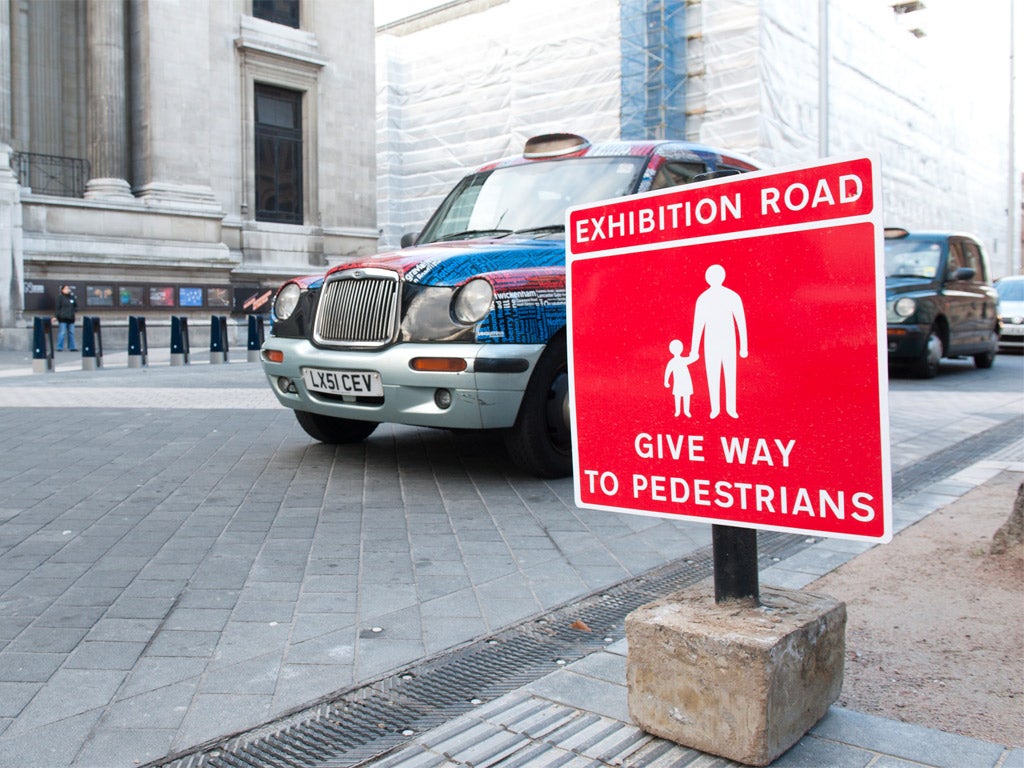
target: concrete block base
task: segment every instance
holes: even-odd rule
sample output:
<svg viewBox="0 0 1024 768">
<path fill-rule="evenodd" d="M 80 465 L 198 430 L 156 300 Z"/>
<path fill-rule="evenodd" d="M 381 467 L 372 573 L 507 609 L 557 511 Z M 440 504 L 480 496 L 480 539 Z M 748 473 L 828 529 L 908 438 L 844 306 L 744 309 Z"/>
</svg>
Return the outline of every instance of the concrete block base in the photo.
<svg viewBox="0 0 1024 768">
<path fill-rule="evenodd" d="M 715 604 L 712 585 L 700 585 L 639 608 L 626 618 L 628 703 L 631 716 L 643 731 L 699 750 L 750 765 L 766 766 L 792 746 L 824 715 L 841 691 L 844 665 L 846 605 L 830 597 L 762 586 L 759 606 L 751 600 Z"/>
</svg>

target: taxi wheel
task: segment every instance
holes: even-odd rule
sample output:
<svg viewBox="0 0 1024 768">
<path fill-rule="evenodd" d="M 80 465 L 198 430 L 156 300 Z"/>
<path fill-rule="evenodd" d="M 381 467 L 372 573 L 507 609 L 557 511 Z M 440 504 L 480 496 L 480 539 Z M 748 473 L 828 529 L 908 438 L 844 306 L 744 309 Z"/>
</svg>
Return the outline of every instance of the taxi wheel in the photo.
<svg viewBox="0 0 1024 768">
<path fill-rule="evenodd" d="M 998 334 L 994 329 L 990 336 L 991 349 L 985 352 L 973 355 L 975 366 L 980 369 L 987 369 L 992 367 L 995 361 L 998 348 Z"/>
<path fill-rule="evenodd" d="M 361 421 L 332 417 L 314 413 L 295 410 L 295 417 L 302 428 L 311 437 L 322 442 L 332 444 L 343 444 L 359 442 L 368 437 L 379 425 L 375 422 Z"/>
<path fill-rule="evenodd" d="M 938 373 L 941 359 L 944 353 L 944 345 L 937 329 L 933 327 L 930 331 L 926 343 L 914 364 L 914 372 L 920 378 L 934 378 Z"/>
<path fill-rule="evenodd" d="M 568 380 L 566 342 L 563 334 L 551 341 L 539 360 L 529 382 L 514 426 L 505 431 L 504 441 L 511 460 L 521 469 L 537 477 L 554 478 L 569 476 L 572 472 L 571 430 L 568 415 Z"/>
<path fill-rule="evenodd" d="M 973 356 L 975 366 L 980 369 L 987 369 L 993 366 L 995 359 L 995 353 L 990 351 L 983 353 L 977 354 Z"/>
</svg>

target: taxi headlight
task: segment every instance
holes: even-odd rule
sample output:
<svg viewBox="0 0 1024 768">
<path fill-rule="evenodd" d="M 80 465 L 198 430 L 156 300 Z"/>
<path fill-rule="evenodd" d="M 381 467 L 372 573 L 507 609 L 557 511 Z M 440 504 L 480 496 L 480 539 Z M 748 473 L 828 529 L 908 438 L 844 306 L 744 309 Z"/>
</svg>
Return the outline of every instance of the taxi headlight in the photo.
<svg viewBox="0 0 1024 768">
<path fill-rule="evenodd" d="M 914 299 L 909 297 L 902 297 L 896 301 L 893 308 L 895 313 L 898 317 L 905 318 L 911 316 L 915 311 L 916 307 L 916 303 Z"/>
<path fill-rule="evenodd" d="M 277 320 L 286 320 L 294 311 L 297 305 L 301 292 L 300 287 L 295 283 L 286 283 L 279 291 L 275 299 L 274 308 L 274 313 Z"/>
<path fill-rule="evenodd" d="M 454 319 L 463 324 L 474 324 L 484 319 L 491 310 L 493 299 L 493 288 L 487 280 L 478 277 L 465 284 L 456 294 L 452 303 L 452 315 Z"/>
</svg>

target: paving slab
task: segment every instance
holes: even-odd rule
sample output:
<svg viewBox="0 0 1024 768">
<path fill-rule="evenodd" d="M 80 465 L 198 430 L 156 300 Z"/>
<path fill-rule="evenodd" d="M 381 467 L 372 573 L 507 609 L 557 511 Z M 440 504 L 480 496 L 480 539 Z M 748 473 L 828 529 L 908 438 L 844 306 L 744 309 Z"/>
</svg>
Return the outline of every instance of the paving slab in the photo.
<svg viewBox="0 0 1024 768">
<path fill-rule="evenodd" d="M 33 374 L 27 356 L 0 351 L 0 432 L 6 442 L 0 489 L 0 768 L 133 765 L 267 722 L 308 703 L 420 662 L 697 551 L 711 541 L 708 525 L 575 509 L 571 480 L 543 481 L 517 474 L 489 436 L 385 425 L 363 445 L 335 447 L 312 443 L 272 397 L 257 364 L 168 366 L 156 352 L 145 369 L 129 369 L 113 354 L 100 371 L 83 371 L 72 355 L 62 358 L 55 373 Z M 936 382 L 890 381 L 893 464 L 912 467 L 945 446 L 1020 416 L 1024 400 L 1019 388 L 1023 360 L 1001 357 L 992 373 L 948 365 Z M 901 524 L 908 524 L 1020 458 L 1018 451 L 899 502 Z M 862 550 L 832 541 L 778 566 L 777 575 L 807 579 Z M 516 759 L 549 761 L 531 744 Z M 588 676 L 587 688 L 610 684 L 606 676 Z M 615 715 L 611 701 L 592 717 Z M 652 760 L 659 747 L 644 743 Z M 607 700 L 594 688 L 592 701 Z"/>
</svg>

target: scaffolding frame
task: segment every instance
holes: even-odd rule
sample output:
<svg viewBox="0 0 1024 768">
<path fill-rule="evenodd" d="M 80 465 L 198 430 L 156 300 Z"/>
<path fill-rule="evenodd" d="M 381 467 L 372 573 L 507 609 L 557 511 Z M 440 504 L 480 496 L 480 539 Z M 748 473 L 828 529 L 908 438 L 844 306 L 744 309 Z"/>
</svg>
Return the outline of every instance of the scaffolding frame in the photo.
<svg viewBox="0 0 1024 768">
<path fill-rule="evenodd" d="M 686 87 L 687 73 L 686 0 L 620 0 L 621 46 L 621 138 L 626 139 L 661 139 L 686 137 Z"/>
</svg>

